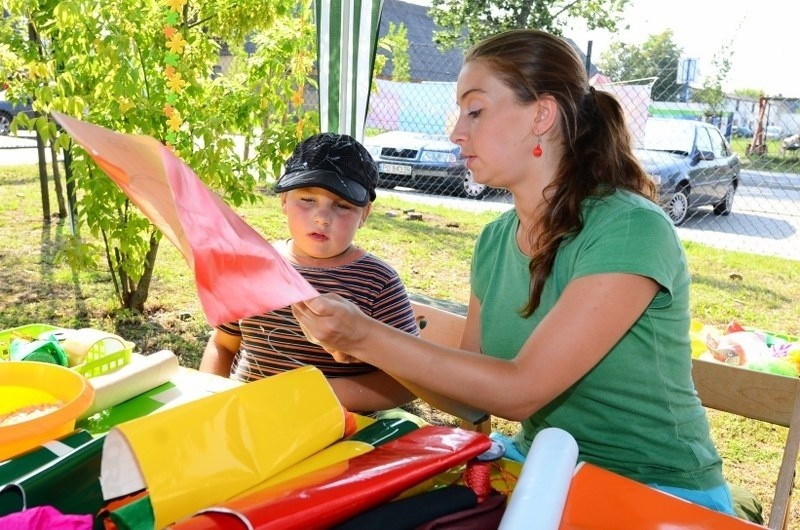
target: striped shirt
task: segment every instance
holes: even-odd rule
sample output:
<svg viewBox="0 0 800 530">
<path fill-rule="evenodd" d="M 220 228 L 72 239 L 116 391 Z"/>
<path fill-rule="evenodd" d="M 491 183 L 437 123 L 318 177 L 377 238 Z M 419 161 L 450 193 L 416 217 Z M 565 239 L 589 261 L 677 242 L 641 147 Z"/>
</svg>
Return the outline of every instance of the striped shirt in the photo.
<svg viewBox="0 0 800 530">
<path fill-rule="evenodd" d="M 339 364 L 323 348 L 307 341 L 289 306 L 275 311 L 218 326 L 219 330 L 232 335 L 241 336 L 241 344 L 232 364 L 230 377 L 245 382 L 252 381 L 287 371 L 305 365 L 317 366 L 326 377 L 356 376 L 374 372 L 376 368 L 364 363 Z M 419 332 L 406 290 L 396 271 L 390 266 L 372 254 L 367 253 L 360 258 L 343 266 L 331 268 L 318 268 L 294 265 L 300 274 L 320 293 L 335 293 L 356 304 L 365 314 L 399 329 L 415 334 Z"/>
</svg>

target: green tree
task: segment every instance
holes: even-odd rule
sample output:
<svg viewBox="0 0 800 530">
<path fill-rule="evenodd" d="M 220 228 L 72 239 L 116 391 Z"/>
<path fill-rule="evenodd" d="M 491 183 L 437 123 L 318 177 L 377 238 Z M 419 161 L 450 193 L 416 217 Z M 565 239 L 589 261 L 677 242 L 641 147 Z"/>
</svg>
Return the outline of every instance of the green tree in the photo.
<svg viewBox="0 0 800 530">
<path fill-rule="evenodd" d="M 708 106 L 708 116 L 721 116 L 724 109 L 726 99 L 726 95 L 722 87 L 727 78 L 732 66 L 733 55 L 730 49 L 732 45 L 729 43 L 721 48 L 714 56 L 712 60 L 711 71 L 704 78 L 701 89 L 694 94 L 693 99 L 699 102 L 704 103 Z"/>
<path fill-rule="evenodd" d="M 733 93 L 738 96 L 751 98 L 756 100 L 764 94 L 764 90 L 753 88 L 739 88 L 741 89 L 734 89 Z"/>
<path fill-rule="evenodd" d="M 312 0 L 240 0 L 236 2 L 216 0 L 188 3 L 184 0 L 131 0 L 123 2 L 97 2 L 93 0 L 9 0 L 4 4 L 10 16 L 0 21 L 2 35 L 9 36 L 8 64 L 24 65 L 25 74 L 14 81 L 16 92 L 30 95 L 40 116 L 32 120 L 20 119 L 20 126 L 37 128 L 46 140 L 53 138 L 73 156 L 66 182 L 74 186 L 78 229 L 64 253 L 75 266 L 87 267 L 104 254 L 121 308 L 143 313 L 162 235 L 80 149 L 75 148 L 46 116 L 53 109 L 120 132 L 151 135 L 173 149 L 213 189 L 234 206 L 257 200 L 256 185 L 274 177 L 295 142 L 318 128 L 317 116 L 304 106 L 304 89 L 309 83 L 315 56 Z M 221 43 L 226 43 L 234 53 L 233 64 L 224 75 L 216 75 Z M 87 229 L 104 245 L 100 248 L 84 243 L 79 234 Z M 17 29 L 30 23 L 39 40 L 26 39 Z M 245 37 L 251 37 L 257 49 L 251 56 L 244 52 Z M 234 138 L 240 138 L 247 156 L 241 157 Z"/>
<path fill-rule="evenodd" d="M 411 76 L 409 50 L 409 43 L 407 35 L 408 31 L 406 26 L 403 24 L 396 25 L 390 21 L 386 39 L 391 43 L 393 70 L 392 80 L 403 82 L 411 80 Z"/>
<path fill-rule="evenodd" d="M 594 0 L 590 2 L 569 1 L 564 3 L 554 2 L 547 0 L 432 0 L 429 13 L 434 22 L 443 29 L 434 33 L 434 42 L 443 50 L 459 47 L 465 48 L 488 36 L 505 30 L 523 28 L 536 28 L 560 35 L 570 20 L 583 19 L 588 29 L 602 28 L 611 31 L 616 31 L 623 10 L 631 0 Z"/>
<path fill-rule="evenodd" d="M 613 43 L 607 51 L 601 55 L 598 67 L 611 81 L 618 82 L 651 79 L 655 79 L 651 93 L 653 100 L 660 101 L 680 101 L 682 85 L 676 82 L 677 72 L 682 50 L 673 40 L 673 34 L 671 30 L 667 30 L 659 34 L 652 35 L 640 46 L 617 42 Z"/>
</svg>

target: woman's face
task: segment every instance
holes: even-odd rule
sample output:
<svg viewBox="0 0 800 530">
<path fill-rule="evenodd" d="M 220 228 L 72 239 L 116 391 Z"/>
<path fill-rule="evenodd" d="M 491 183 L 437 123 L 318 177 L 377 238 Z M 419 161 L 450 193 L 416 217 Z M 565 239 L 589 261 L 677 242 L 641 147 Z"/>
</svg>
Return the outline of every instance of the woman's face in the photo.
<svg viewBox="0 0 800 530">
<path fill-rule="evenodd" d="M 532 153 L 538 139 L 534 133 L 537 104 L 520 104 L 511 89 L 504 84 L 482 60 L 466 62 L 461 71 L 457 83 L 457 102 L 459 106 L 458 118 L 450 136 L 452 141 L 461 147 L 461 155 L 466 158 L 466 163 L 477 182 L 497 187 L 510 188 L 530 176 L 530 168 L 534 159 Z"/>
</svg>

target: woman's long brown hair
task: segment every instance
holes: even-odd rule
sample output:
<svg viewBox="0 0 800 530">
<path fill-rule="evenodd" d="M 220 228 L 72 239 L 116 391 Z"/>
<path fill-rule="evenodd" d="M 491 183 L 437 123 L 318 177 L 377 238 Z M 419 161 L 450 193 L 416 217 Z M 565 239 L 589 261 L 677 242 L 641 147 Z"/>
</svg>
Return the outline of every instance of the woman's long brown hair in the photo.
<svg viewBox="0 0 800 530">
<path fill-rule="evenodd" d="M 562 134 L 563 153 L 556 176 L 545 191 L 547 209 L 529 235 L 534 253 L 529 265 L 531 280 L 529 301 L 520 313 L 529 317 L 539 305 L 545 282 L 553 266 L 558 249 L 563 239 L 582 230 L 581 205 L 587 197 L 608 195 L 621 188 L 654 200 L 657 188 L 635 157 L 623 110 L 615 97 L 608 93 L 590 88 L 584 66 L 574 49 L 563 39 L 539 30 L 522 29 L 508 31 L 488 38 L 474 45 L 467 53 L 464 61 L 481 61 L 492 69 L 495 75 L 514 92 L 518 101 L 525 104 L 532 103 L 546 93 L 558 102 L 560 130 Z"/>
</svg>

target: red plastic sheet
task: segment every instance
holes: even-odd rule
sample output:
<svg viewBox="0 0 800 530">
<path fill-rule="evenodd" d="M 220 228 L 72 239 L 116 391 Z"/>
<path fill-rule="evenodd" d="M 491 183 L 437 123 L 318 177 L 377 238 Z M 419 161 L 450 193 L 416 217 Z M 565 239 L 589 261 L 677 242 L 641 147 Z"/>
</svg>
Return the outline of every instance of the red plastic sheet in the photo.
<svg viewBox="0 0 800 530">
<path fill-rule="evenodd" d="M 202 513 L 171 527 L 175 530 L 229 530 L 237 528 L 267 530 L 306 528 L 322 528 L 339 523 L 374 506 L 387 502 L 412 486 L 484 452 L 492 443 L 485 434 L 444 427 L 429 426 L 408 433 L 369 452 L 353 459 L 298 478 L 287 483 L 209 508 Z"/>
<path fill-rule="evenodd" d="M 201 181 L 194 172 L 167 148 L 151 137 L 118 133 L 53 111 L 52 116 L 88 153 L 97 164 L 178 249 L 194 272 L 199 298 L 208 321 L 212 326 L 280 308 L 319 295 L 316 291 L 278 252 Z M 230 293 L 247 293 L 247 296 L 232 297 Z"/>
</svg>

